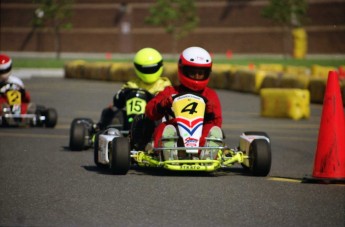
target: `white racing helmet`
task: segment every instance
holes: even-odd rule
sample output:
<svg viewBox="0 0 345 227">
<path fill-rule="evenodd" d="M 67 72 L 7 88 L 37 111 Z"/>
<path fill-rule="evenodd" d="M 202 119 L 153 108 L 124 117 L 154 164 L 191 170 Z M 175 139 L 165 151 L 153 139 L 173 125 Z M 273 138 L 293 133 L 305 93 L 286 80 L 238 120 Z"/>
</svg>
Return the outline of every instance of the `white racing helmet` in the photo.
<svg viewBox="0 0 345 227">
<path fill-rule="evenodd" d="M 207 86 L 212 67 L 212 60 L 210 54 L 204 49 L 200 47 L 189 47 L 182 52 L 179 59 L 178 66 L 178 77 L 181 84 L 190 89 L 194 91 L 199 91 L 203 90 Z M 193 74 L 197 72 L 201 73 L 205 76 L 201 80 L 195 79 L 190 77 L 190 74 Z"/>
</svg>

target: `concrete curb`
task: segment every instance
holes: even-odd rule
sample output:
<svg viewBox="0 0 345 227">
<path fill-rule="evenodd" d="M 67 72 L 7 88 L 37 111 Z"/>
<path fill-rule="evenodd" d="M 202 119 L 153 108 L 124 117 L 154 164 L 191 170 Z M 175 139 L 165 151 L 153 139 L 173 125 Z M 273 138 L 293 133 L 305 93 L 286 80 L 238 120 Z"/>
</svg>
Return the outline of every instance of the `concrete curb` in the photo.
<svg viewBox="0 0 345 227">
<path fill-rule="evenodd" d="M 13 75 L 14 75 L 22 79 L 29 79 L 33 77 L 58 78 L 63 78 L 64 76 L 64 69 L 44 69 L 28 68 L 22 69 L 13 69 Z"/>
</svg>

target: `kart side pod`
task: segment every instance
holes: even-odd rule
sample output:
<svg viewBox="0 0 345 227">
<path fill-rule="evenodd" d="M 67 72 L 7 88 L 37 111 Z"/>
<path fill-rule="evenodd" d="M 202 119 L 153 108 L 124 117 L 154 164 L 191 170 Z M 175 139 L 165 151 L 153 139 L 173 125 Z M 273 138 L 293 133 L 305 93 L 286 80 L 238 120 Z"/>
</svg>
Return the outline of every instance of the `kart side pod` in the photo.
<svg viewBox="0 0 345 227">
<path fill-rule="evenodd" d="M 98 159 L 99 163 L 104 164 L 109 164 L 109 148 L 111 147 L 110 145 L 115 137 L 119 137 L 121 136 L 121 132 L 117 129 L 112 128 L 105 130 L 104 134 L 100 134 L 98 140 Z"/>
<path fill-rule="evenodd" d="M 240 135 L 239 150 L 242 151 L 246 158 L 244 158 L 242 165 L 250 169 L 253 175 L 261 176 L 265 176 L 269 173 L 271 166 L 271 150 L 270 139 L 268 135 L 264 132 L 245 132 Z"/>
</svg>

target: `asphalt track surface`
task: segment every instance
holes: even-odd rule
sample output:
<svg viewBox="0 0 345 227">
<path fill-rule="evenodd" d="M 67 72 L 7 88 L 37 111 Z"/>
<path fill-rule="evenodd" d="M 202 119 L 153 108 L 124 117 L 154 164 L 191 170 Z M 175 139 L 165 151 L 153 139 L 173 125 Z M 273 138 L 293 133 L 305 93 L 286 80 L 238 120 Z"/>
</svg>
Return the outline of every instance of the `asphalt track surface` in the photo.
<svg viewBox="0 0 345 227">
<path fill-rule="evenodd" d="M 237 146 L 240 133 L 244 131 L 256 130 L 268 132 L 272 142 L 272 168 L 268 177 L 252 177 L 243 173 L 241 166 L 237 165 L 227 170 L 209 174 L 173 173 L 166 171 L 132 169 L 125 176 L 117 176 L 96 168 L 93 162 L 93 151 L 71 152 L 68 147 L 70 122 L 77 117 L 88 117 L 98 121 L 101 110 L 111 102 L 113 93 L 119 89 L 121 84 L 110 82 L 93 81 L 58 78 L 32 78 L 24 79 L 27 88 L 31 93 L 33 102 L 58 109 L 59 123 L 54 129 L 42 128 L 0 128 L 0 226 L 314 226 L 345 226 L 345 186 L 337 184 L 310 184 L 300 183 L 303 177 L 312 173 L 322 109 L 322 105 L 311 105 L 311 118 L 297 121 L 289 119 L 260 117 L 260 96 L 223 90 L 217 90 L 223 106 L 224 128 L 227 144 L 231 147 Z"/>
</svg>

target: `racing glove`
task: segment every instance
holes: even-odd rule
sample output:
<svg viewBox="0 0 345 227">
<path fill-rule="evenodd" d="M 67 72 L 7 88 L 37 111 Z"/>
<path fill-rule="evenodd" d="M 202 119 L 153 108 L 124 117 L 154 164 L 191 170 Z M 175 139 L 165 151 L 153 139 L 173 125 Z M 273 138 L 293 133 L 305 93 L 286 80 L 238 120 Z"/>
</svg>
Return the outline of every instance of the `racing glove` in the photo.
<svg viewBox="0 0 345 227">
<path fill-rule="evenodd" d="M 168 111 L 172 106 L 172 104 L 173 100 L 171 96 L 169 96 L 167 97 L 163 99 L 162 99 L 160 103 L 158 103 L 157 108 L 157 112 L 161 114 L 166 114 Z"/>
<path fill-rule="evenodd" d="M 117 107 L 118 109 L 122 109 L 125 105 L 126 97 L 128 93 L 131 90 L 128 88 L 124 88 L 120 90 L 114 95 L 113 100 L 113 106 Z"/>
</svg>

